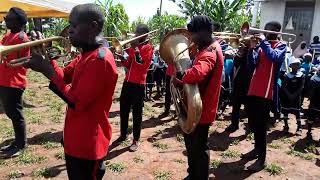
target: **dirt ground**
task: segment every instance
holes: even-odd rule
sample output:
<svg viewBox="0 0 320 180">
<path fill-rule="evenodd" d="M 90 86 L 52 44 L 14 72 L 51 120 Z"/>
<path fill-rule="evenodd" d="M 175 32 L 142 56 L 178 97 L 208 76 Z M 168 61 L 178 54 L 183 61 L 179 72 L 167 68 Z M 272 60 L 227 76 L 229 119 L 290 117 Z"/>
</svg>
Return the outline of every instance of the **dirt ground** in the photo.
<svg viewBox="0 0 320 180">
<path fill-rule="evenodd" d="M 283 122 L 277 123 L 276 127 L 272 127 L 268 133 L 268 145 L 267 158 L 269 166 L 265 170 L 252 174 L 244 169 L 253 162 L 242 161 L 239 154 L 249 152 L 253 147 L 253 134 L 246 135 L 245 130 L 247 119 L 243 118 L 240 130 L 232 134 L 224 132 L 230 120 L 230 107 L 222 120 L 217 120 L 210 130 L 209 140 L 211 164 L 210 175 L 212 179 L 230 180 L 243 179 L 276 179 L 305 180 L 320 179 L 320 166 L 319 143 L 315 141 L 311 144 L 306 145 L 306 132 L 305 119 L 303 119 L 304 128 L 302 137 L 295 136 L 295 121 L 291 117 L 289 134 L 282 132 Z M 25 105 L 25 114 L 27 122 L 27 128 L 29 148 L 22 156 L 12 159 L 0 159 L 0 179 L 41 179 L 45 178 L 58 179 L 67 179 L 62 147 L 59 143 L 62 136 L 65 104 L 47 88 L 48 82 L 42 75 L 34 72 L 29 72 L 29 86 L 24 95 Z M 163 98 L 151 102 L 145 103 L 141 138 L 141 145 L 139 150 L 133 153 L 128 151 L 131 140 L 125 142 L 117 147 L 112 147 L 106 161 L 107 171 L 104 177 L 109 180 L 122 179 L 157 179 L 161 180 L 170 179 L 182 179 L 186 176 L 187 160 L 182 136 L 174 116 L 163 118 L 158 117 L 163 111 Z M 123 69 L 119 68 L 120 76 L 110 114 L 110 121 L 113 127 L 113 142 L 119 135 L 119 99 L 123 78 Z M 13 131 L 11 123 L 0 108 L 0 147 L 9 143 L 13 137 Z M 320 139 L 320 132 L 317 123 L 313 135 L 315 140 Z M 132 129 L 132 122 L 128 128 Z"/>
</svg>

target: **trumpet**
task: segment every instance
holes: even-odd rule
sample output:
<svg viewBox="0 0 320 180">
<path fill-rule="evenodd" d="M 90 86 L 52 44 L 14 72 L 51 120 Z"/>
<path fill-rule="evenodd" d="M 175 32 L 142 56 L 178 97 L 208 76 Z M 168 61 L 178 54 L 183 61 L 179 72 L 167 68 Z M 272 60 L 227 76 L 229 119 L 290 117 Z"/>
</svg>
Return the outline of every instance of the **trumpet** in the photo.
<svg viewBox="0 0 320 180">
<path fill-rule="evenodd" d="M 67 38 L 60 36 L 56 36 L 52 37 L 39 40 L 31 41 L 25 43 L 14 45 L 4 46 L 0 46 L 0 63 L 3 63 L 3 59 L 9 54 L 13 52 L 15 52 L 25 48 L 30 48 L 38 46 L 55 41 L 59 41 L 61 40 L 67 42 L 68 40 Z M 9 63 L 13 66 L 15 66 L 19 64 L 15 64 L 26 60 L 31 58 L 31 56 L 29 57 L 25 57 L 17 59 L 12 60 L 12 63 Z M 52 47 L 46 49 L 46 56 L 48 56 L 49 51 L 53 49 Z M 61 56 L 60 54 L 59 58 Z M 55 57 L 57 57 L 56 55 Z"/>
<path fill-rule="evenodd" d="M 146 33 L 142 35 L 138 36 L 128 40 L 120 41 L 119 40 L 115 38 L 116 39 L 112 39 L 112 46 L 114 49 L 116 53 L 121 54 L 122 54 L 125 49 L 123 49 L 123 46 L 128 44 L 145 37 L 151 34 L 158 32 L 160 30 L 156 29 L 158 30 L 151 31 L 148 33 Z M 150 38 L 145 41 L 141 43 L 144 43 L 150 40 L 151 38 Z M 151 37 L 153 38 L 155 37 Z"/>
</svg>

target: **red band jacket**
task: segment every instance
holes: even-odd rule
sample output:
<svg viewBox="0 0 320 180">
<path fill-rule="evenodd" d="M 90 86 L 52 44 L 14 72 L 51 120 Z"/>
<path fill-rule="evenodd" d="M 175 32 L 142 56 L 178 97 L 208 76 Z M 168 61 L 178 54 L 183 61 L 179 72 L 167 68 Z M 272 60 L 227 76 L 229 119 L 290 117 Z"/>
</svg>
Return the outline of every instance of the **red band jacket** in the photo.
<svg viewBox="0 0 320 180">
<path fill-rule="evenodd" d="M 221 48 L 218 42 L 214 42 L 211 46 L 199 52 L 196 56 L 192 68 L 186 70 L 181 83 L 188 84 L 198 84 L 202 101 L 202 113 L 201 118 L 199 124 L 210 124 L 214 121 L 216 117 L 219 99 L 221 87 L 223 66 L 223 62 L 224 60 Z"/>
<path fill-rule="evenodd" d="M 63 69 L 60 68 L 55 61 L 52 61 L 56 74 L 51 80 L 56 88 L 65 98 L 69 104 L 66 115 L 64 130 L 64 148 L 66 154 L 79 158 L 91 160 L 97 160 L 103 158 L 107 155 L 108 148 L 112 133 L 110 124 L 108 120 L 108 116 L 118 76 L 114 58 L 111 52 L 106 48 L 100 48 L 93 51 L 84 53 L 75 58 L 68 66 Z"/>
<path fill-rule="evenodd" d="M 139 51 L 139 55 L 140 61 L 141 62 L 137 61 L 135 51 L 133 48 L 131 48 L 127 50 L 127 54 L 129 55 L 128 60 L 122 62 L 122 65 L 128 69 L 126 76 L 124 81 L 137 84 L 146 84 L 146 78 L 149 66 L 150 66 L 152 60 L 153 54 L 153 47 L 149 44 L 145 44 L 147 45 L 141 45 L 138 47 Z"/>
<path fill-rule="evenodd" d="M 19 58 L 26 57 L 30 56 L 30 50 L 29 48 L 25 48 L 21 50 L 16 52 L 11 53 L 4 58 L 2 58 L 3 62 L 0 66 L 0 86 L 7 87 L 25 89 L 27 85 L 27 77 L 26 79 L 27 70 L 23 67 L 10 67 L 7 65 L 11 60 Z M 29 41 L 28 37 L 27 37 L 26 33 L 22 32 L 18 32 L 20 33 L 7 33 L 3 38 L 1 41 L 1 45 L 14 45 L 23 43 Z"/>
</svg>

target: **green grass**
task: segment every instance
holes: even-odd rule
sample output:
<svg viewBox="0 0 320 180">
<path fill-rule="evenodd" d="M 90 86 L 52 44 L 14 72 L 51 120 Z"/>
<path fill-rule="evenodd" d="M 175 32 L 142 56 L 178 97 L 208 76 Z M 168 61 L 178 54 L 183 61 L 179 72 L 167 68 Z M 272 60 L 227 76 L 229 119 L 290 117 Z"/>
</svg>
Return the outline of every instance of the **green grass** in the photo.
<svg viewBox="0 0 320 180">
<path fill-rule="evenodd" d="M 274 143 L 270 143 L 272 144 L 268 144 L 268 147 L 275 149 L 281 149 L 281 145 Z"/>
<path fill-rule="evenodd" d="M 48 141 L 43 143 L 42 142 L 42 146 L 46 149 L 52 149 L 59 148 L 61 146 L 60 143 L 52 142 Z"/>
<path fill-rule="evenodd" d="M 38 164 L 45 162 L 47 159 L 47 157 L 42 156 L 34 155 L 27 151 L 24 151 L 15 161 L 15 163 L 21 165 Z"/>
<path fill-rule="evenodd" d="M 156 141 L 152 144 L 153 146 L 154 147 L 155 147 L 160 150 L 166 150 L 170 147 L 166 144 L 162 143 L 158 141 Z"/>
<path fill-rule="evenodd" d="M 290 149 L 292 150 L 285 152 L 289 155 L 290 155 L 302 158 L 302 159 L 311 161 L 315 159 L 314 155 L 310 153 L 304 153 L 297 151 L 294 150 L 294 149 Z"/>
<path fill-rule="evenodd" d="M 47 84 L 49 81 L 45 76 L 38 72 L 33 71 L 29 71 L 27 75 L 28 80 L 31 82 L 45 84 Z"/>
<path fill-rule="evenodd" d="M 242 155 L 237 151 L 233 150 L 228 150 L 226 151 L 225 151 L 220 155 L 224 158 L 229 158 L 230 159 L 234 158 L 238 158 Z"/>
<path fill-rule="evenodd" d="M 271 174 L 269 175 L 279 175 L 283 172 L 283 168 L 279 165 L 273 163 L 269 165 L 268 165 L 265 170 Z"/>
<path fill-rule="evenodd" d="M 14 131 L 12 127 L 1 127 L 0 129 L 0 133 L 3 138 L 10 138 L 14 136 Z"/>
<path fill-rule="evenodd" d="M 61 100 L 58 99 L 48 102 L 49 108 L 53 111 L 57 112 L 61 112 L 65 110 L 64 107 L 65 103 Z"/>
<path fill-rule="evenodd" d="M 107 166 L 107 167 L 111 172 L 118 173 L 123 173 L 124 171 L 127 167 L 122 163 L 109 163 Z"/>
<path fill-rule="evenodd" d="M 181 164 L 185 163 L 185 161 L 181 159 L 174 159 L 173 162 L 175 162 L 179 164 Z"/>
<path fill-rule="evenodd" d="M 279 140 L 283 143 L 287 144 L 291 144 L 295 142 L 291 140 L 290 141 L 289 137 L 285 136 L 283 138 L 282 136 Z"/>
<path fill-rule="evenodd" d="M 24 173 L 18 170 L 14 170 L 14 171 L 9 172 L 8 176 L 7 174 L 8 179 L 15 179 L 20 178 L 24 176 Z"/>
<path fill-rule="evenodd" d="M 184 143 L 184 138 L 182 134 L 177 134 L 176 136 L 176 140 L 181 143 Z"/>
<path fill-rule="evenodd" d="M 231 146 L 235 146 L 239 144 L 240 142 L 240 140 L 238 139 L 233 140 L 230 144 Z"/>
<path fill-rule="evenodd" d="M 171 172 L 167 171 L 157 171 L 155 172 L 154 173 L 154 178 L 157 180 L 167 180 L 171 178 L 172 174 Z"/>
<path fill-rule="evenodd" d="M 248 134 L 246 138 L 247 141 L 252 141 L 254 138 L 254 134 L 252 132 Z"/>
<path fill-rule="evenodd" d="M 138 163 L 143 163 L 144 161 L 140 156 L 136 156 L 133 158 L 133 162 Z"/>
<path fill-rule="evenodd" d="M 36 178 L 49 177 L 53 177 L 53 175 L 52 171 L 48 168 L 39 168 L 41 169 L 37 169 L 33 171 L 32 170 L 31 176 Z"/>
<path fill-rule="evenodd" d="M 55 123 L 57 123 L 55 124 L 61 123 L 62 118 L 63 120 L 64 114 L 62 114 L 58 112 L 59 113 L 54 113 L 50 116 L 50 120 Z"/>
<path fill-rule="evenodd" d="M 306 152 L 312 153 L 316 153 L 317 151 L 316 145 L 315 144 L 311 144 L 309 145 L 305 148 Z"/>
<path fill-rule="evenodd" d="M 222 122 L 220 121 L 216 121 L 215 125 L 216 123 L 216 127 L 220 128 L 220 129 L 224 128 L 224 126 Z"/>
<path fill-rule="evenodd" d="M 126 140 L 121 142 L 121 146 L 124 147 L 125 147 L 129 146 L 131 142 L 129 141 L 131 140 L 127 139 Z"/>
<path fill-rule="evenodd" d="M 219 159 L 214 159 L 210 161 L 211 168 L 216 169 L 221 165 L 222 161 Z"/>
<path fill-rule="evenodd" d="M 216 130 L 212 125 L 209 129 L 209 135 L 213 134 L 217 131 Z"/>
<path fill-rule="evenodd" d="M 54 154 L 56 155 L 54 155 L 56 159 L 60 160 L 64 160 L 65 159 L 65 155 L 63 150 L 58 152 Z"/>
<path fill-rule="evenodd" d="M 40 117 L 40 113 L 37 113 L 33 111 L 33 110 L 29 108 L 25 108 L 24 110 L 24 114 L 27 121 L 29 121 L 33 124 L 42 124 L 41 119 L 42 121 L 41 115 Z"/>
<path fill-rule="evenodd" d="M 163 134 L 163 130 L 159 129 L 157 131 L 156 129 L 154 136 L 158 136 Z"/>
</svg>

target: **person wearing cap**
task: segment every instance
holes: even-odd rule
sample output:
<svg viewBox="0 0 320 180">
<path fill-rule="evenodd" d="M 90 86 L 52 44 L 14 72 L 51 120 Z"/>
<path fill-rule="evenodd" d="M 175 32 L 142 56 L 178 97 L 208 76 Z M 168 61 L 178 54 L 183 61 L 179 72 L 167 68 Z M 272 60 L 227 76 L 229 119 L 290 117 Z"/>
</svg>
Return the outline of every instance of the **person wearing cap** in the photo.
<svg viewBox="0 0 320 180">
<path fill-rule="evenodd" d="M 310 84 L 310 95 L 309 97 L 310 103 L 308 108 L 307 119 L 308 128 L 307 137 L 308 140 L 312 140 L 312 128 L 314 121 L 318 118 L 319 121 L 320 113 L 320 94 L 319 96 L 320 88 L 320 67 L 319 65 L 316 69 L 316 74 L 315 74 L 311 77 Z"/>
<path fill-rule="evenodd" d="M 202 101 L 202 112 L 199 124 L 196 127 L 194 131 L 189 134 L 184 134 L 184 138 L 187 151 L 188 161 L 188 177 L 185 179 L 200 180 L 206 180 L 209 176 L 209 148 L 207 144 L 209 128 L 216 118 L 222 79 L 223 63 L 224 60 L 221 48 L 219 42 L 212 37 L 213 29 L 213 22 L 209 17 L 201 15 L 193 18 L 187 26 L 188 30 L 191 34 L 191 39 L 197 47 L 198 52 L 195 56 L 192 67 L 184 72 L 176 72 L 176 78 L 174 78 L 174 84 L 178 85 L 181 84 L 197 84 L 199 88 L 200 94 Z"/>
<path fill-rule="evenodd" d="M 128 58 L 126 58 L 118 54 L 117 54 L 121 60 L 121 64 L 128 69 L 126 76 L 124 80 L 122 89 L 120 97 L 120 132 L 120 136 L 115 142 L 115 144 L 119 144 L 121 142 L 126 140 L 128 135 L 128 128 L 129 114 L 132 108 L 133 120 L 133 140 L 132 144 L 129 149 L 129 150 L 133 152 L 138 150 L 141 131 L 142 116 L 145 94 L 147 72 L 152 62 L 153 52 L 153 48 L 149 41 L 145 41 L 148 37 L 146 36 L 131 44 L 131 48 L 130 48 L 125 52 L 128 54 Z M 146 24 L 141 24 L 136 27 L 135 34 L 136 37 L 145 34 L 149 32 L 149 28 Z"/>
<path fill-rule="evenodd" d="M 247 169 L 255 172 L 260 171 L 266 167 L 266 148 L 267 126 L 270 117 L 269 114 L 273 107 L 278 107 L 278 81 L 280 69 L 282 64 L 285 59 L 287 48 L 286 44 L 278 40 L 278 35 L 265 33 L 259 36 L 260 42 L 256 47 L 256 43 L 252 43 L 249 52 L 249 60 L 248 60 L 250 67 L 254 69 L 254 72 L 249 86 L 247 102 L 248 111 L 247 111 L 250 127 L 254 134 L 254 149 L 247 153 L 242 155 L 242 158 L 250 160 L 257 159 L 254 163 L 250 165 Z M 265 30 L 277 31 L 278 33 L 281 29 L 281 23 L 273 21 L 266 23 Z"/>
<path fill-rule="evenodd" d="M 12 157 L 20 155 L 22 151 L 26 148 L 27 144 L 26 129 L 26 125 L 25 120 L 23 114 L 23 93 L 27 85 L 27 70 L 23 67 L 9 67 L 8 63 L 14 59 L 30 56 L 30 48 L 24 48 L 24 49 L 9 54 L 5 57 L 1 57 L 3 61 L 0 65 L 0 100 L 3 106 L 6 115 L 12 120 L 15 136 L 15 140 L 9 145 L 1 148 L 1 151 L 7 156 Z M 29 40 L 25 32 L 23 32 L 23 28 L 27 22 L 27 17 L 25 12 L 21 9 L 16 7 L 12 7 L 4 18 L 7 27 L 10 31 L 6 34 L 4 36 L 0 43 L 0 44 L 5 46 L 10 45 L 14 45 L 23 43 L 29 41 Z"/>
<path fill-rule="evenodd" d="M 313 56 L 315 61 L 319 56 L 320 58 L 320 40 L 319 36 L 315 36 L 313 37 L 313 41 L 310 45 L 309 47 L 309 51 Z"/>
<path fill-rule="evenodd" d="M 304 87 L 305 81 L 305 75 L 300 71 L 299 71 L 301 63 L 300 59 L 298 58 L 292 58 L 289 65 L 291 69 L 291 72 L 286 74 L 283 82 L 281 87 L 284 93 L 284 97 L 282 99 L 282 106 L 281 110 L 284 115 L 284 131 L 287 132 L 289 131 L 288 120 L 288 114 L 291 113 L 295 115 L 297 123 L 297 127 L 296 132 L 297 135 L 301 135 L 301 118 L 300 116 L 301 108 L 302 92 Z"/>
<path fill-rule="evenodd" d="M 302 94 L 303 98 L 306 97 L 308 97 L 308 95 L 310 91 L 310 80 L 313 75 L 313 73 L 315 70 L 315 66 L 316 65 L 312 64 L 312 54 L 308 53 L 307 53 L 303 55 L 303 62 L 301 66 L 301 71 L 304 73 L 305 77 L 305 84 L 304 89 Z"/>
</svg>

